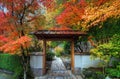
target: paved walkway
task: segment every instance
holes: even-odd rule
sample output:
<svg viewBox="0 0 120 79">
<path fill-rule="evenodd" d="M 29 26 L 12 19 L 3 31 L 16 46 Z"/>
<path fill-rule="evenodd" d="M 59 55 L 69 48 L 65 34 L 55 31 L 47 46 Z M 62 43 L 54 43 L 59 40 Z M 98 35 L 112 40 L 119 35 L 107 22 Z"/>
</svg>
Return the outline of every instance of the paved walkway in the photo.
<svg viewBox="0 0 120 79">
<path fill-rule="evenodd" d="M 49 70 L 47 75 L 44 77 L 39 78 L 41 77 L 38 78 L 34 78 L 37 79 L 82 79 L 81 76 L 74 76 L 71 72 L 71 71 L 66 69 L 61 59 L 57 57 L 54 58 L 56 59 L 52 61 L 51 69 Z"/>
<path fill-rule="evenodd" d="M 61 59 L 57 57 L 56 56 L 54 61 L 52 61 L 51 69 L 48 73 L 47 79 L 83 79 L 79 77 L 80 78 L 77 78 L 72 74 L 70 70 L 66 70 L 66 69 Z"/>
<path fill-rule="evenodd" d="M 52 61 L 51 70 L 51 71 L 58 70 L 66 70 L 66 69 L 61 59 L 57 57 L 54 58 L 56 59 Z"/>
</svg>

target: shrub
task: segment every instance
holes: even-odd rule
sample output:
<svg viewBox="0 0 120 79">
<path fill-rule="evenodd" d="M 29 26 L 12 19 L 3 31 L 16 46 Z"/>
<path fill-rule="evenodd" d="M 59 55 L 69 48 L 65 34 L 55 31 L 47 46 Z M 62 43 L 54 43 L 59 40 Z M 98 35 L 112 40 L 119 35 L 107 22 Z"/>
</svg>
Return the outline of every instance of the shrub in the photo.
<svg viewBox="0 0 120 79">
<path fill-rule="evenodd" d="M 14 78 L 17 78 L 21 73 L 23 69 L 22 68 L 21 62 L 20 61 L 20 57 L 16 55 L 4 54 L 0 54 L 0 69 L 2 69 L 14 72 Z"/>
<path fill-rule="evenodd" d="M 111 77 L 120 78 L 120 70 L 113 68 L 106 68 L 106 72 L 108 76 L 109 75 Z"/>
<path fill-rule="evenodd" d="M 83 73 L 85 77 L 85 79 L 105 79 L 105 75 L 103 74 L 101 73 L 103 72 L 97 71 L 93 70 L 95 71 L 87 69 L 86 69 L 82 71 L 84 72 Z"/>
<path fill-rule="evenodd" d="M 113 61 L 112 64 L 113 66 L 109 68 L 106 68 L 105 70 L 106 74 L 110 76 L 111 77 L 120 78 L 120 62 L 119 61 L 120 59 L 117 59 Z"/>
<path fill-rule="evenodd" d="M 47 54 L 46 57 L 47 61 L 49 61 L 53 60 L 53 59 L 55 55 L 53 52 L 49 51 L 45 54 Z"/>
<path fill-rule="evenodd" d="M 54 48 L 56 56 L 60 57 L 61 56 L 63 51 L 64 51 L 62 47 L 59 46 L 55 47 L 55 50 Z"/>
</svg>

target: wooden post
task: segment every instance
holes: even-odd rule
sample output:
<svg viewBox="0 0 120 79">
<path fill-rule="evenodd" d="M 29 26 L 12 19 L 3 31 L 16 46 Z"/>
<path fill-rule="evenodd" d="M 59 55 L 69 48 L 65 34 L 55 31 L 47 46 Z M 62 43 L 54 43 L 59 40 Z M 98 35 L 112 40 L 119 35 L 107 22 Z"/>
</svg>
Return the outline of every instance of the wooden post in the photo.
<svg viewBox="0 0 120 79">
<path fill-rule="evenodd" d="M 43 74 L 47 73 L 46 72 L 46 40 L 43 40 Z"/>
<path fill-rule="evenodd" d="M 74 40 L 71 40 L 71 69 L 74 74 Z"/>
</svg>

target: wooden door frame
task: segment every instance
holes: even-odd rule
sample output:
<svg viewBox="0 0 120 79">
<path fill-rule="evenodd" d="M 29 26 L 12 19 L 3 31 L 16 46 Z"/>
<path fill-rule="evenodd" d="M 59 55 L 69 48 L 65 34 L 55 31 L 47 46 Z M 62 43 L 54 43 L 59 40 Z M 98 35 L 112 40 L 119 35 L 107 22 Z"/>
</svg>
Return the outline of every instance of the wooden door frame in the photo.
<svg viewBox="0 0 120 79">
<path fill-rule="evenodd" d="M 74 72 L 74 68 L 75 70 L 74 63 L 75 65 L 74 61 L 75 63 L 74 59 L 75 61 L 74 57 L 74 53 L 75 55 L 74 50 L 74 39 L 66 39 L 62 40 L 56 39 L 58 40 L 51 39 L 53 40 L 49 39 L 46 39 L 48 40 L 44 39 L 43 42 L 43 73 L 46 74 L 46 42 L 49 41 L 70 41 L 71 43 L 71 47 L 70 45 L 71 49 L 71 70 L 73 74 Z"/>
</svg>

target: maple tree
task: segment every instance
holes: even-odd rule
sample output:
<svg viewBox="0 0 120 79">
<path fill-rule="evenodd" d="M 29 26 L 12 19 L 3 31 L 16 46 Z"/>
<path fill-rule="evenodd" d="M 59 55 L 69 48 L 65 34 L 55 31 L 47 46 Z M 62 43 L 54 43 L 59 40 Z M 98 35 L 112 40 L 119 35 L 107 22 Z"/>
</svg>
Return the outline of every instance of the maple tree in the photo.
<svg viewBox="0 0 120 79">
<path fill-rule="evenodd" d="M 80 29 L 88 31 L 89 29 L 90 28 L 97 25 L 101 26 L 101 23 L 105 21 L 109 18 L 113 17 L 115 18 L 119 18 L 120 14 L 120 8 L 119 4 L 120 6 L 119 0 L 93 0 L 88 2 L 84 0 L 80 0 L 80 2 L 75 2 L 78 0 L 72 0 L 64 4 L 65 5 L 64 8 L 63 12 L 61 14 L 56 17 L 56 20 L 59 25 L 64 25 L 72 27 L 77 27 L 75 28 Z"/>
<path fill-rule="evenodd" d="M 41 29 L 40 25 L 41 26 L 44 25 L 44 22 L 46 18 L 50 23 L 48 23 L 48 25 L 51 23 L 50 21 L 55 19 L 56 17 L 56 22 L 63 27 L 59 28 L 64 30 L 67 29 L 66 26 L 79 29 L 86 31 L 88 31 L 91 27 L 98 26 L 99 26 L 100 29 L 102 27 L 102 23 L 107 20 L 107 19 L 112 17 L 117 18 L 119 18 L 120 14 L 120 5 L 119 0 L 90 0 L 92 1 L 89 0 L 89 4 L 87 1 L 83 0 L 77 1 L 79 0 L 62 0 L 62 6 L 60 3 L 59 8 L 56 4 L 55 0 L 14 0 L 0 0 L 0 50 L 5 52 L 8 53 L 14 54 L 18 54 L 23 57 L 23 60 L 28 54 L 28 47 L 30 46 L 31 38 L 28 37 L 28 33 L 37 29 Z M 43 10 L 43 8 L 48 11 L 45 16 L 43 14 L 42 16 L 41 10 Z M 94 45 L 92 46 L 96 46 L 90 37 L 89 41 Z M 60 8 L 60 11 L 56 9 Z M 60 14 L 60 15 L 57 14 L 61 13 Z M 54 22 L 53 20 L 52 24 Z M 57 28 L 52 28 L 55 29 Z M 59 1 L 61 0 L 57 0 Z"/>
<path fill-rule="evenodd" d="M 81 24 L 82 25 L 82 27 L 85 27 L 86 29 L 88 29 L 94 26 L 97 26 L 98 25 L 99 27 L 102 27 L 102 25 L 101 25 L 103 22 L 105 22 L 106 20 L 110 18 L 119 18 L 120 15 L 120 3 L 119 3 L 119 0 L 115 0 L 113 1 L 113 0 L 103 0 L 104 3 L 100 5 L 100 4 L 102 0 L 99 1 L 100 3 L 96 3 L 99 4 L 99 5 L 93 5 L 93 6 L 89 5 L 88 7 L 85 8 L 85 13 L 83 17 L 83 20 Z"/>
<path fill-rule="evenodd" d="M 75 1 L 74 0 L 69 2 L 68 2 L 64 4 L 64 8 L 65 8 L 61 14 L 57 17 L 56 18 L 57 23 L 64 26 L 74 26 L 78 24 L 80 23 L 78 22 L 82 19 L 82 15 L 84 14 L 84 8 L 86 5 L 86 4 L 84 0 L 80 0 L 80 2 L 75 3 Z"/>
<path fill-rule="evenodd" d="M 103 27 L 103 23 L 109 19 L 110 18 L 119 18 L 120 16 L 120 5 L 119 0 L 96 0 L 98 1 L 94 0 L 79 0 L 81 1 L 75 0 L 71 0 L 65 3 L 63 8 L 64 8 L 63 12 L 59 15 L 56 17 L 56 21 L 59 25 L 71 27 L 74 29 L 75 27 L 75 29 L 79 29 L 79 30 L 88 32 L 91 28 L 96 27 L 102 28 Z M 93 40 L 91 40 L 95 37 L 91 36 L 90 37 L 89 39 L 88 37 L 89 42 L 91 42 L 91 43 L 95 48 L 96 46 Z"/>
<path fill-rule="evenodd" d="M 93 32 L 95 32 L 95 28 L 96 29 L 100 30 L 99 34 L 95 36 L 98 37 L 100 36 L 100 38 L 99 38 L 100 40 L 97 40 L 97 43 L 103 43 L 104 41 L 104 44 L 106 40 L 107 42 L 111 39 L 109 38 L 113 36 L 111 35 L 110 37 L 110 33 L 114 31 L 116 27 L 117 29 L 119 27 L 118 25 L 117 20 L 119 19 L 120 15 L 120 7 L 119 7 L 120 5 L 118 0 L 113 0 L 115 1 L 111 0 L 102 0 L 106 2 L 104 3 L 103 3 L 100 5 L 95 5 L 92 7 L 86 8 L 86 10 L 85 14 L 83 18 L 83 21 L 81 22 L 81 26 L 87 30 L 85 31 L 90 31 L 92 29 Z M 96 47 L 97 44 L 95 45 L 94 41 L 92 40 L 88 40 Z M 111 28 L 112 28 L 112 30 L 108 30 Z M 107 36 L 106 35 L 105 37 L 106 33 L 108 33 Z M 116 32 L 117 34 L 117 31 L 113 32 L 115 33 Z M 108 23 L 107 24 L 107 25 L 104 24 Z M 116 26 L 117 26 L 118 26 L 117 28 Z M 112 22 L 114 23 L 111 23 Z M 98 34 L 98 31 L 97 32 Z M 101 36 L 100 35 L 101 33 Z M 94 36 L 93 37 L 94 39 Z"/>
<path fill-rule="evenodd" d="M 48 12 L 49 11 L 53 11 L 55 8 L 56 4 L 56 0 L 39 0 L 40 4 L 41 3 L 46 7 L 47 7 Z"/>
<path fill-rule="evenodd" d="M 33 31 L 40 28 L 41 25 L 43 25 L 41 21 L 42 18 L 42 22 L 45 19 L 43 15 L 41 13 L 42 8 L 43 10 L 43 6 L 50 9 L 51 6 L 53 6 L 48 4 L 52 1 L 54 2 L 54 0 L 0 0 L 0 51 L 4 51 L 5 53 L 16 54 L 20 55 L 22 59 L 23 63 L 24 73 L 24 79 L 26 79 L 27 66 L 29 62 L 28 60 L 29 58 L 27 57 L 29 53 L 28 50 L 29 45 L 30 47 L 31 39 L 28 34 L 32 31 Z"/>
</svg>

